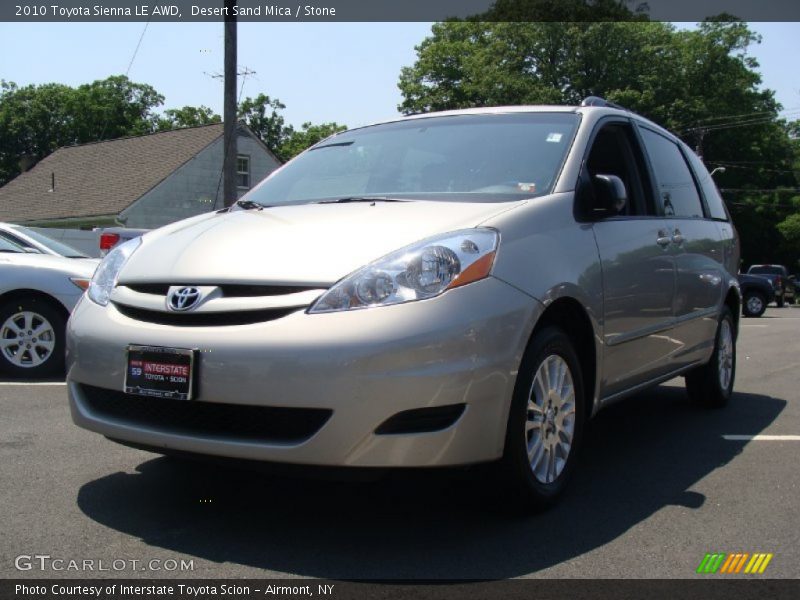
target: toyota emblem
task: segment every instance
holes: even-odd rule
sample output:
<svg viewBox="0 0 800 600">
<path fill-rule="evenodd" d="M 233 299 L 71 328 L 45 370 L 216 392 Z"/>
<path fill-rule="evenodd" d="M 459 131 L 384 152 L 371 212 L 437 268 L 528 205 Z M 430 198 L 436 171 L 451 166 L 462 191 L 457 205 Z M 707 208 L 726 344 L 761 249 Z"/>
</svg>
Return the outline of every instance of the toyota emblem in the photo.
<svg viewBox="0 0 800 600">
<path fill-rule="evenodd" d="M 168 307 L 174 311 L 188 311 L 195 307 L 199 302 L 201 298 L 201 291 L 196 287 L 181 287 L 171 289 L 168 295 L 167 300 Z"/>
</svg>

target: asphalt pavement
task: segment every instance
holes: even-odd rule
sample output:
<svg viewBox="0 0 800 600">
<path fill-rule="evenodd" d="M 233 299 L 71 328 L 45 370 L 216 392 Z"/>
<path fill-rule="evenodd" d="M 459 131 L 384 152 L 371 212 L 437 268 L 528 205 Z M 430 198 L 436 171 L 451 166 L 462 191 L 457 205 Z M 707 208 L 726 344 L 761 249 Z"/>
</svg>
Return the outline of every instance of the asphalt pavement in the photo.
<svg viewBox="0 0 800 600">
<path fill-rule="evenodd" d="M 575 578 L 692 578 L 706 552 L 773 553 L 763 577 L 800 578 L 800 308 L 770 308 L 762 319 L 743 319 L 738 348 L 736 392 L 727 409 L 709 412 L 687 403 L 681 378 L 608 408 L 591 423 L 578 470 L 562 503 L 544 514 L 524 517 L 509 511 L 487 489 L 487 480 L 480 469 L 395 475 L 375 481 L 333 481 L 286 478 L 163 457 L 117 445 L 71 424 L 63 382 L 38 382 L 31 384 L 0 380 L 0 577 L 224 577 L 366 579 L 489 579 L 518 577 Z"/>
</svg>

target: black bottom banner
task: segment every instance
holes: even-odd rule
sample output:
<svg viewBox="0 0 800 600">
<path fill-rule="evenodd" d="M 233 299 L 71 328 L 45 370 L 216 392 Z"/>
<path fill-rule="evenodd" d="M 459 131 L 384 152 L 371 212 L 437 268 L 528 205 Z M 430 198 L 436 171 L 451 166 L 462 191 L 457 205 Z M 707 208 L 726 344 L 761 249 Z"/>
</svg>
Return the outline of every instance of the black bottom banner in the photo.
<svg viewBox="0 0 800 600">
<path fill-rule="evenodd" d="M 102 600 L 187 600 L 217 598 L 229 598 L 233 600 L 251 600 L 267 598 L 291 599 L 311 597 L 334 600 L 399 600 L 407 598 L 418 600 L 481 600 L 485 599 L 522 600 L 629 600 L 683 600 L 736 599 L 780 600 L 800 598 L 800 580 L 742 579 L 703 579 L 687 580 L 585 580 L 558 580 L 538 579 L 467 582 L 361 582 L 297 579 L 260 580 L 254 579 L 210 580 L 117 580 L 105 579 L 83 580 L 0 580 L 0 600 L 83 600 L 92 598 Z"/>
</svg>

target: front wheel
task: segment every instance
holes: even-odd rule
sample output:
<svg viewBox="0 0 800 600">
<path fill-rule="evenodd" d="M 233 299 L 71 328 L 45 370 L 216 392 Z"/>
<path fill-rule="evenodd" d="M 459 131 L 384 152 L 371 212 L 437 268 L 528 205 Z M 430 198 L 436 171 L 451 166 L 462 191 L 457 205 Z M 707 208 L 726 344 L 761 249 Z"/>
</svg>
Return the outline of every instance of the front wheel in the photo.
<svg viewBox="0 0 800 600">
<path fill-rule="evenodd" d="M 575 464 L 584 426 L 583 383 L 581 368 L 571 340 L 563 331 L 555 327 L 545 327 L 531 339 L 519 369 L 507 426 L 504 455 L 500 465 L 505 482 L 510 488 L 517 506 L 530 510 L 540 510 L 554 504 L 565 488 Z"/>
<path fill-rule="evenodd" d="M 714 351 L 710 360 L 707 364 L 692 370 L 685 377 L 687 392 L 691 401 L 701 406 L 709 408 L 720 408 L 725 406 L 728 402 L 732 393 L 735 378 L 736 358 L 736 332 L 732 314 L 729 308 L 725 307 L 719 319 L 715 341 Z"/>
<path fill-rule="evenodd" d="M 65 328 L 66 320 L 61 311 L 39 298 L 26 298 L 8 302 L 0 306 L 0 371 L 17 378 L 38 378 L 63 374 L 65 358 Z"/>
</svg>

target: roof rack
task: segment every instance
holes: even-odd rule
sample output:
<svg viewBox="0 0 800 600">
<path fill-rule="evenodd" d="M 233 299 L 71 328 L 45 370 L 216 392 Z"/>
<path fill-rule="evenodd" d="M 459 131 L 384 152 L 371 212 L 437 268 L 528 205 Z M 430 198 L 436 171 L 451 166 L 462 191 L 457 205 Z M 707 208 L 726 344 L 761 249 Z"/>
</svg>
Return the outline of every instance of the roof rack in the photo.
<svg viewBox="0 0 800 600">
<path fill-rule="evenodd" d="M 585 107 L 605 107 L 614 108 L 622 110 L 629 110 L 624 107 L 620 105 L 613 102 L 608 101 L 601 97 L 595 96 L 588 96 L 582 101 L 580 106 Z"/>
</svg>

